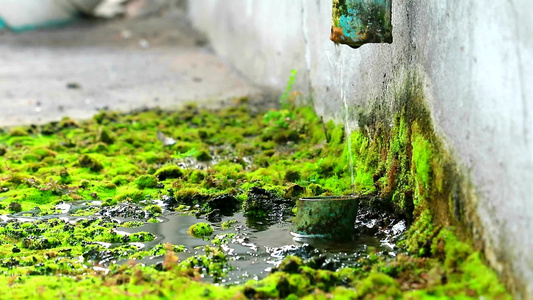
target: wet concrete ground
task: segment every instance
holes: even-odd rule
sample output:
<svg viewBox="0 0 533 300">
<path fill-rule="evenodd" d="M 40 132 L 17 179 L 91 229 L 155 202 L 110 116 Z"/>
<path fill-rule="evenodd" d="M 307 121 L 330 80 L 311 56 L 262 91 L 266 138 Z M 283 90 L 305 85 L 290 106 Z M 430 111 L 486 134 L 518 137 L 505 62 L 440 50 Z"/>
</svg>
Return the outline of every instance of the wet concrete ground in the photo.
<svg viewBox="0 0 533 300">
<path fill-rule="evenodd" d="M 211 51 L 205 39 L 191 29 L 180 12 L 173 12 L 166 15 L 143 19 L 106 21 L 83 20 L 62 28 L 41 30 L 16 34 L 6 31 L 0 31 L 0 126 L 10 126 L 20 124 L 43 123 L 67 116 L 77 119 L 90 118 L 99 109 L 106 108 L 125 111 L 147 107 L 176 108 L 187 102 L 195 101 L 202 105 L 220 105 L 220 101 L 250 95 L 263 95 L 255 98 L 262 102 L 269 98 L 257 88 L 248 83 Z"/>
</svg>

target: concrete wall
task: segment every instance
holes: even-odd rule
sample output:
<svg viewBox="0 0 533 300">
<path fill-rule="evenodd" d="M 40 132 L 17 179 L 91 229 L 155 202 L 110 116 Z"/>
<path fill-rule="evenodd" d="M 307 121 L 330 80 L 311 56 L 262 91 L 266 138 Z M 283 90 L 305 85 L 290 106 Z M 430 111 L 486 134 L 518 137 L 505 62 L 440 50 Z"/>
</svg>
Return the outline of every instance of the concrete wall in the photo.
<svg viewBox="0 0 533 300">
<path fill-rule="evenodd" d="M 365 45 L 358 49 L 335 45 L 329 41 L 332 0 L 203 0 L 189 1 L 188 11 L 194 25 L 208 35 L 216 51 L 238 70 L 256 84 L 283 90 L 292 68 L 298 70 L 297 88 L 312 96 L 316 111 L 325 117 L 343 121 L 345 116 L 344 98 L 348 107 L 363 107 L 376 99 L 391 99 L 410 71 L 416 71 L 422 79 L 436 129 L 467 170 L 478 194 L 477 213 L 481 221 L 487 257 L 498 272 L 509 272 L 518 284 L 514 292 L 524 298 L 533 299 L 533 17 L 533 2 L 529 0 L 464 1 L 460 0 L 393 0 L 393 43 Z"/>
</svg>

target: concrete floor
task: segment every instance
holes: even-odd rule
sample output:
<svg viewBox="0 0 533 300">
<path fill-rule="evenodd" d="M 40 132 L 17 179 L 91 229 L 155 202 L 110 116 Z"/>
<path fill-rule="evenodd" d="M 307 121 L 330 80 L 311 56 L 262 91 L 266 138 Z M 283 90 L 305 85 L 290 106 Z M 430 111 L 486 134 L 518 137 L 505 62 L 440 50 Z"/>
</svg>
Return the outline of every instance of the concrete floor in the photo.
<svg viewBox="0 0 533 300">
<path fill-rule="evenodd" d="M 149 107 L 172 109 L 193 101 L 205 106 L 216 106 L 232 98 L 246 96 L 263 102 L 273 98 L 248 83 L 214 54 L 201 36 L 189 28 L 179 13 L 172 13 L 162 17 L 143 19 L 110 21 L 106 22 L 85 20 L 64 28 L 42 30 L 16 34 L 5 31 L 0 32 L 0 126 L 41 123 L 60 119 L 64 116 L 80 119 L 89 118 L 102 108 L 125 111 Z"/>
</svg>

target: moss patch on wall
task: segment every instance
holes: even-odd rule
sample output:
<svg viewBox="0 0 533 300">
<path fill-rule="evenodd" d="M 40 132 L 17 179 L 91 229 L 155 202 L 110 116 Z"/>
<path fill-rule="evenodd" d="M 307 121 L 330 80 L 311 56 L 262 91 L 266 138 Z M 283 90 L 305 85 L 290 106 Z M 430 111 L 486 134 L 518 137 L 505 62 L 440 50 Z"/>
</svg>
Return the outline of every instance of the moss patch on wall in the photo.
<svg viewBox="0 0 533 300">
<path fill-rule="evenodd" d="M 343 155 L 345 161 L 349 161 L 349 155 L 353 155 L 356 188 L 361 192 L 376 193 L 388 203 L 394 212 L 413 223 L 425 211 L 429 209 L 436 224 L 444 226 L 455 226 L 463 239 L 470 237 L 470 223 L 475 222 L 470 205 L 474 202 L 468 182 L 460 171 L 456 161 L 445 147 L 441 139 L 435 132 L 421 85 L 416 76 L 411 75 L 397 92 L 391 105 L 379 105 L 380 101 L 373 101 L 374 105 L 364 110 L 357 112 L 355 117 L 358 121 L 360 127 L 350 135 L 352 147 L 352 154 L 346 148 Z"/>
</svg>

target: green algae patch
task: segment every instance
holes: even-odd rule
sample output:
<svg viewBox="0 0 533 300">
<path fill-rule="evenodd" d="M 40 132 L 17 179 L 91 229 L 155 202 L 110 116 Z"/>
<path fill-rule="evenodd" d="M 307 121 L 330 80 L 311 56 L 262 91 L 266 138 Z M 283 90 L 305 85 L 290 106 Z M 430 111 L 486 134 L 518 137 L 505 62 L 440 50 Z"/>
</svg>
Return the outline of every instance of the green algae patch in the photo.
<svg viewBox="0 0 533 300">
<path fill-rule="evenodd" d="M 210 224 L 201 222 L 191 225 L 188 230 L 188 234 L 194 237 L 200 238 L 204 238 L 209 236 L 213 234 L 213 228 Z"/>
</svg>

